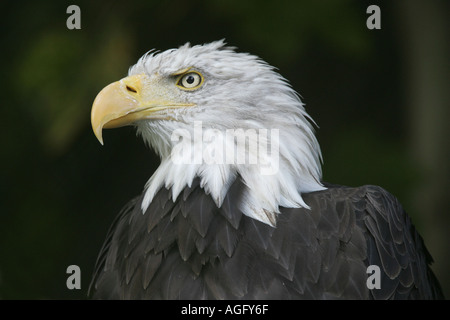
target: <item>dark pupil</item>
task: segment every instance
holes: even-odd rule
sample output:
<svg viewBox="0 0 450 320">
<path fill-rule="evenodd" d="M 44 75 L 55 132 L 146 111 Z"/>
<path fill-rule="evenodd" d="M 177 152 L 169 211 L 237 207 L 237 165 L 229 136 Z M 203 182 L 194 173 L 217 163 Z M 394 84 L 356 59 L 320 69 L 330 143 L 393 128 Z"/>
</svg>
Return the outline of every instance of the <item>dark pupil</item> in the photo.
<svg viewBox="0 0 450 320">
<path fill-rule="evenodd" d="M 189 75 L 186 80 L 187 83 L 190 84 L 194 83 L 195 79 L 194 76 L 190 75 Z"/>
</svg>

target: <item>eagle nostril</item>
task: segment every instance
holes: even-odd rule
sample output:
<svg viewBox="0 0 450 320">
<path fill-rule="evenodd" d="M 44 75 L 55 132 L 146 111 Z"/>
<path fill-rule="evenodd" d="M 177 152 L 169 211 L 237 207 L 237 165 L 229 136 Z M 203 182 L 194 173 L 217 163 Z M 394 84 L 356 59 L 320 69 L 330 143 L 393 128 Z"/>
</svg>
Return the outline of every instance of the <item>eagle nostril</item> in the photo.
<svg viewBox="0 0 450 320">
<path fill-rule="evenodd" d="M 137 90 L 134 88 L 130 86 L 126 85 L 126 89 L 131 92 L 137 93 Z"/>
</svg>

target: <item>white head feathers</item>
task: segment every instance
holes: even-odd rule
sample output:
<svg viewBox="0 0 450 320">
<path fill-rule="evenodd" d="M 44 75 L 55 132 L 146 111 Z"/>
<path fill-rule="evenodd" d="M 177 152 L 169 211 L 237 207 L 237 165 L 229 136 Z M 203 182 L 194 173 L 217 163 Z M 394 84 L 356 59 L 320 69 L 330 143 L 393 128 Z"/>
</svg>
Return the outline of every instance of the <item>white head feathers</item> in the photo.
<svg viewBox="0 0 450 320">
<path fill-rule="evenodd" d="M 144 73 L 150 77 L 172 79 L 183 70 L 196 70 L 203 78 L 203 84 L 196 90 L 179 90 L 179 98 L 188 103 L 195 104 L 195 107 L 171 109 L 168 119 L 139 121 L 136 125 L 139 134 L 161 157 L 161 165 L 147 183 L 145 197 L 141 208 L 145 212 L 157 191 L 162 187 L 171 188 L 174 200 L 186 186 L 190 186 L 194 178 L 200 178 L 202 187 L 220 207 L 230 185 L 239 177 L 247 187 L 240 206 L 244 214 L 273 226 L 280 207 L 308 207 L 300 194 L 325 189 L 321 184 L 321 152 L 307 114 L 297 94 L 273 68 L 255 56 L 244 53 L 237 53 L 221 41 L 195 46 L 187 45 L 160 53 L 147 53 L 129 71 L 129 75 Z M 167 81 L 167 86 L 174 83 Z"/>
</svg>

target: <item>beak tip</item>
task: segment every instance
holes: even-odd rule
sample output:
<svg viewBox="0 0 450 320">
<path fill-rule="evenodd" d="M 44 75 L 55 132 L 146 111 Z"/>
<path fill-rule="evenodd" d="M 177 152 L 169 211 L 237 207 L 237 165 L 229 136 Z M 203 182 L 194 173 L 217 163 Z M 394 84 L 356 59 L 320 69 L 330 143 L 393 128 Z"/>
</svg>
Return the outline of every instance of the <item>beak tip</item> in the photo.
<svg viewBox="0 0 450 320">
<path fill-rule="evenodd" d="M 94 135 L 103 147 L 104 143 L 102 135 L 102 128 L 98 129 L 100 130 L 95 130 L 94 128 Z"/>
<path fill-rule="evenodd" d="M 98 140 L 103 147 L 104 143 L 102 136 L 100 135 L 101 136 L 97 136 L 97 137 Z"/>
</svg>

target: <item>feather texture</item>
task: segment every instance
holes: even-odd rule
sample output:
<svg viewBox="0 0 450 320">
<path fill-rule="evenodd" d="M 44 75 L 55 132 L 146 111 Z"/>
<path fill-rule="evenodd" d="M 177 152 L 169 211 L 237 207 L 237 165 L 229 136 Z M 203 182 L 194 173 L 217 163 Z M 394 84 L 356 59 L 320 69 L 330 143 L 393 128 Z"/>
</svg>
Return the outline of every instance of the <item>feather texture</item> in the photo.
<svg viewBox="0 0 450 320">
<path fill-rule="evenodd" d="M 129 203 L 116 218 L 98 258 L 91 286 L 94 298 L 148 299 L 430 299 L 443 297 L 440 288 L 429 266 L 432 260 L 415 228 L 396 198 L 378 186 L 351 188 L 321 183 L 321 151 L 313 129 L 313 122 L 306 112 L 298 95 L 274 69 L 256 56 L 236 52 L 221 41 L 199 46 L 189 45 L 159 53 L 149 51 L 129 71 L 130 78 L 121 80 L 139 79 L 140 89 L 127 98 L 140 103 L 130 120 L 144 140 L 161 156 L 161 163 L 148 182 L 142 195 Z M 202 84 L 192 90 L 185 90 L 178 85 L 177 78 L 191 71 L 202 75 Z M 369 289 L 367 268 L 370 264 L 380 267 L 381 289 Z M 208 159 L 194 160 L 210 147 L 214 150 Z M 213 157 L 226 155 L 227 161 L 209 162 Z M 232 129 L 235 136 L 222 135 Z M 233 157 L 247 159 L 242 164 Z M 209 131 L 196 135 L 203 128 Z"/>
<path fill-rule="evenodd" d="M 173 202 L 167 194 L 172 191 L 160 189 L 144 215 L 139 208 L 144 196 L 135 199 L 121 212 L 112 227 L 99 257 L 91 286 L 94 298 L 169 299 L 418 299 L 443 298 L 439 286 L 428 265 L 431 261 L 422 241 L 398 202 L 394 197 L 379 187 L 369 186 L 354 188 L 331 186 L 326 190 L 309 193 L 302 196 L 311 208 L 281 208 L 275 228 L 244 215 L 231 197 L 244 187 L 239 178 L 231 187 L 222 207 L 218 208 L 212 198 L 201 189 L 199 179 L 195 179 L 191 187 Z M 381 272 L 381 289 L 368 289 L 366 285 L 368 265 L 379 265 Z M 154 227 L 148 229 L 149 221 Z"/>
</svg>

